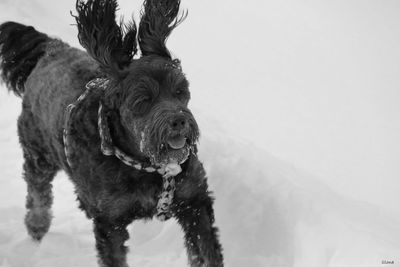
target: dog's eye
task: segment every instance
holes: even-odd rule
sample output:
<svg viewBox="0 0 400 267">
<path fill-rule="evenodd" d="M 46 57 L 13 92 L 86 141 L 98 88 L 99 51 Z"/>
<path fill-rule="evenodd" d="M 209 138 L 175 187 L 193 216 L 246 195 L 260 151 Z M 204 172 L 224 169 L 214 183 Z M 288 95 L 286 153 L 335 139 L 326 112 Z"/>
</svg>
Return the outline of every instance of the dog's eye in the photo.
<svg viewBox="0 0 400 267">
<path fill-rule="evenodd" d="M 183 98 L 187 96 L 188 94 L 188 93 L 187 89 L 183 88 L 178 88 L 180 89 L 176 89 L 174 93 L 176 97 L 181 98 Z"/>
<path fill-rule="evenodd" d="M 176 89 L 174 93 L 174 97 L 186 105 L 187 105 L 188 102 L 190 98 L 190 94 L 188 90 L 189 89 L 183 88 L 178 88 L 180 89 Z"/>
<path fill-rule="evenodd" d="M 143 103 L 146 103 L 151 102 L 151 97 L 149 96 L 144 96 L 140 97 L 137 99 L 136 100 L 134 103 L 135 105 L 139 105 Z"/>
<path fill-rule="evenodd" d="M 142 97 L 140 101 L 143 102 L 150 102 L 151 101 L 151 97 L 149 96 L 146 96 Z"/>
<path fill-rule="evenodd" d="M 146 112 L 149 108 L 151 104 L 152 100 L 153 99 L 149 96 L 141 96 L 141 97 L 137 99 L 134 103 L 134 109 L 136 114 L 142 114 Z"/>
</svg>

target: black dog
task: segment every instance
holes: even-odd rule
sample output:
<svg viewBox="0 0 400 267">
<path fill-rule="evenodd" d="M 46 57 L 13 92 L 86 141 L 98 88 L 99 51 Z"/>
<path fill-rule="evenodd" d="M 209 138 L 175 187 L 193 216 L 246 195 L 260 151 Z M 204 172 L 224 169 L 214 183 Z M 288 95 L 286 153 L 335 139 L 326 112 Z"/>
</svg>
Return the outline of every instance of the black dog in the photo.
<svg viewBox="0 0 400 267">
<path fill-rule="evenodd" d="M 24 158 L 24 177 L 28 186 L 26 224 L 29 234 L 39 242 L 48 230 L 51 222 L 52 188 L 51 183 L 56 173 L 61 169 L 66 172 L 74 184 L 80 207 L 93 222 L 100 266 L 113 267 L 127 266 L 125 242 L 128 238 L 127 225 L 137 219 L 157 217 L 162 220 L 174 216 L 183 228 L 190 266 L 223 266 L 223 258 L 214 223 L 213 200 L 208 189 L 204 168 L 196 156 L 196 144 L 199 134 L 198 126 L 187 106 L 190 97 L 187 80 L 183 74 L 178 60 L 173 60 L 165 45 L 166 39 L 174 28 L 184 19 L 185 15 L 178 16 L 180 0 L 146 0 L 138 29 L 133 21 L 127 26 L 116 23 L 117 0 L 78 0 L 76 20 L 79 31 L 79 40 L 88 53 L 83 52 L 37 31 L 33 28 L 13 22 L 8 22 L 0 25 L 0 49 L 2 77 L 11 91 L 22 97 L 22 112 L 18 121 L 18 130 Z M 141 51 L 141 57 L 136 59 L 138 45 Z"/>
</svg>

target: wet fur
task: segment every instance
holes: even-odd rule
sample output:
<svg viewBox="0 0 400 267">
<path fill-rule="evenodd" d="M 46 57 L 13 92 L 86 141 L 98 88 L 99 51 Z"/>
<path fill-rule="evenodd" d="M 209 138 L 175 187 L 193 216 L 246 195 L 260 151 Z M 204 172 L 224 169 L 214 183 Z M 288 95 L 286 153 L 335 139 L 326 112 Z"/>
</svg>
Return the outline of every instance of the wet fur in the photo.
<svg viewBox="0 0 400 267">
<path fill-rule="evenodd" d="M 197 125 L 186 105 L 190 96 L 187 87 L 180 99 L 171 92 L 177 86 L 189 86 L 184 76 L 177 68 L 164 67 L 172 62 L 169 51 L 165 47 L 166 38 L 179 21 L 178 16 L 179 1 L 146 1 L 139 30 L 132 23 L 127 27 L 115 23 L 116 1 L 92 0 L 77 3 L 79 38 L 88 53 L 72 47 L 59 40 L 51 38 L 33 28 L 12 21 L 0 25 L 0 49 L 2 78 L 10 90 L 22 97 L 22 112 L 18 120 L 18 132 L 24 156 L 24 176 L 28 190 L 25 221 L 29 234 L 36 240 L 40 241 L 49 229 L 52 217 L 51 208 L 53 200 L 51 182 L 58 171 L 62 170 L 67 173 L 74 185 L 80 207 L 93 222 L 99 261 L 100 266 L 114 267 L 127 266 L 125 241 L 129 238 L 126 228 L 134 219 L 153 219 L 158 196 L 162 187 L 162 177 L 156 173 L 140 172 L 124 164 L 114 156 L 104 156 L 100 150 L 100 140 L 97 125 L 97 112 L 99 101 L 103 101 L 108 109 L 107 113 L 114 143 L 139 160 L 149 160 L 138 148 L 140 137 L 137 133 L 146 125 L 152 125 L 151 141 L 158 144 L 165 139 L 166 120 L 174 115 L 174 110 L 182 109 L 190 124 L 188 130 L 194 142 L 198 137 Z M 202 266 L 215 267 L 223 266 L 222 250 L 218 238 L 217 229 L 214 224 L 213 199 L 210 194 L 204 169 L 197 157 L 193 154 L 182 166 L 183 171 L 176 178 L 177 187 L 172 208 L 175 217 L 183 229 L 190 266 Z M 97 94 L 84 101 L 82 107 L 78 109 L 73 124 L 75 134 L 71 145 L 74 151 L 74 169 L 68 166 L 64 152 L 62 133 L 66 106 L 76 100 L 83 91 L 87 82 L 96 77 L 108 77 L 113 84 L 104 95 Z M 137 115 L 134 101 L 138 98 L 137 92 L 140 84 L 146 81 L 159 91 L 146 110 Z M 142 57 L 134 60 L 133 56 L 137 51 L 138 42 L 142 51 Z M 159 17 L 161 12 L 168 12 L 168 16 Z M 139 41 L 135 41 L 137 30 Z M 171 112 L 164 115 L 166 109 Z"/>
</svg>

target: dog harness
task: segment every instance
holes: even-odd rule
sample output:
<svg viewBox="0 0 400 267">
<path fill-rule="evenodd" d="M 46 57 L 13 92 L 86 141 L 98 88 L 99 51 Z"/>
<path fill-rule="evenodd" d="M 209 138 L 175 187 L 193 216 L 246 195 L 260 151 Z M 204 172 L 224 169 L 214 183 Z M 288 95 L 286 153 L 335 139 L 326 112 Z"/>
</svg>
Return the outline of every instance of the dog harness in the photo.
<svg viewBox="0 0 400 267">
<path fill-rule="evenodd" d="M 180 165 L 176 164 L 167 164 L 166 166 L 160 167 L 152 166 L 150 162 L 146 163 L 141 162 L 133 158 L 114 145 L 112 141 L 110 131 L 102 102 L 99 102 L 98 117 L 98 126 L 101 143 L 100 149 L 104 155 L 109 156 L 113 155 L 120 159 L 123 163 L 140 171 L 150 172 L 148 173 L 157 172 L 163 176 L 163 183 L 162 190 L 158 198 L 156 217 L 160 220 L 164 221 L 172 217 L 172 213 L 170 209 L 174 195 L 175 187 L 175 181 L 174 177 L 182 171 Z M 87 83 L 85 92 L 74 102 L 68 105 L 66 109 L 63 133 L 64 150 L 67 162 L 70 167 L 73 168 L 72 156 L 73 152 L 70 145 L 71 140 L 70 140 L 73 133 L 72 120 L 71 120 L 77 107 L 79 107 L 82 101 L 88 97 L 93 92 L 98 89 L 105 91 L 110 81 L 105 78 L 97 78 Z M 187 158 L 190 153 L 190 148 L 187 152 Z"/>
</svg>

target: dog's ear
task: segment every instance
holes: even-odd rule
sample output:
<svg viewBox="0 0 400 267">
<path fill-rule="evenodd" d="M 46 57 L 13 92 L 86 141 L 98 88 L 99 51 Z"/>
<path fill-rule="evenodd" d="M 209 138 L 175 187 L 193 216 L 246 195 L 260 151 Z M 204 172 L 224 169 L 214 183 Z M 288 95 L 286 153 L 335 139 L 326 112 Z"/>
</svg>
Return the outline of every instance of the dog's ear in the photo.
<svg viewBox="0 0 400 267">
<path fill-rule="evenodd" d="M 75 17 L 79 31 L 78 36 L 80 43 L 95 60 L 99 62 L 102 69 L 108 74 L 114 76 L 119 74 L 121 69 L 130 64 L 137 51 L 137 28 L 133 19 L 128 25 L 124 25 L 122 21 L 117 25 L 115 13 L 118 5 L 116 0 L 77 0 L 76 5 L 76 9 L 78 13 Z"/>
<path fill-rule="evenodd" d="M 142 56 L 153 55 L 157 55 L 162 57 L 171 58 L 171 55 L 169 51 L 166 47 L 166 41 L 172 30 L 180 24 L 187 16 L 187 12 L 184 12 L 178 17 L 179 12 L 180 0 L 146 0 L 143 5 L 141 20 L 139 26 L 138 38 Z"/>
</svg>

